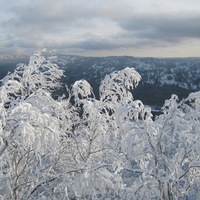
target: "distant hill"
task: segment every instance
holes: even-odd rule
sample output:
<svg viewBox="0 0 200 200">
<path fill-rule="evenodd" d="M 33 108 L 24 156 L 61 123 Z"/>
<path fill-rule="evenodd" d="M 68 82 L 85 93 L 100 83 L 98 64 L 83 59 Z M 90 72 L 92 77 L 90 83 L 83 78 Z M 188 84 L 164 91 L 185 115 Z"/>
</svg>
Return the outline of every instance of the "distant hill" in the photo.
<svg viewBox="0 0 200 200">
<path fill-rule="evenodd" d="M 120 70 L 126 67 L 133 67 L 142 75 L 142 79 L 138 87 L 132 91 L 134 98 L 142 100 L 144 104 L 152 105 L 154 107 L 163 105 L 165 99 L 168 99 L 174 93 L 178 95 L 181 99 L 187 96 L 191 92 L 200 90 L 200 58 L 139 58 L 127 56 L 96 57 L 86 57 L 71 55 L 62 55 L 57 55 L 56 63 L 65 70 L 66 77 L 62 80 L 68 85 L 73 84 L 76 80 L 85 79 L 91 84 L 98 99 L 98 90 L 101 80 L 108 74 L 116 70 Z M 9 56 L 0 56 L 0 78 L 2 78 L 10 71 L 14 70 L 14 69 L 18 63 L 28 63 L 28 56 L 20 55 L 11 55 Z"/>
<path fill-rule="evenodd" d="M 24 61 L 22 60 L 26 60 L 30 57 L 22 54 L 12 54 L 10 55 L 0 55 L 0 62 L 8 62 L 21 60 Z"/>
<path fill-rule="evenodd" d="M 96 94 L 98 98 L 98 90 L 101 80 L 108 74 L 116 70 L 120 70 L 126 67 L 133 67 L 139 72 L 142 77 L 142 79 L 138 87 L 134 89 L 133 94 L 134 98 L 142 100 L 145 104 L 152 105 L 157 105 L 162 106 L 165 99 L 170 98 L 171 94 L 175 93 L 181 98 L 187 97 L 190 92 L 194 91 L 198 91 L 200 88 L 200 58 L 170 58 L 166 59 L 162 58 L 139 58 L 127 56 L 99 57 L 89 57 L 73 56 L 59 55 L 57 61 L 58 65 L 65 69 L 66 75 L 65 82 L 70 85 L 75 81 L 81 79 L 85 79 L 93 86 L 95 94 Z"/>
<path fill-rule="evenodd" d="M 0 55 L 0 79 L 1 79 L 6 76 L 8 72 L 12 72 L 15 68 L 18 63 L 28 63 L 29 59 L 29 56 L 24 55 L 20 54 L 14 54 L 10 55 Z"/>
</svg>

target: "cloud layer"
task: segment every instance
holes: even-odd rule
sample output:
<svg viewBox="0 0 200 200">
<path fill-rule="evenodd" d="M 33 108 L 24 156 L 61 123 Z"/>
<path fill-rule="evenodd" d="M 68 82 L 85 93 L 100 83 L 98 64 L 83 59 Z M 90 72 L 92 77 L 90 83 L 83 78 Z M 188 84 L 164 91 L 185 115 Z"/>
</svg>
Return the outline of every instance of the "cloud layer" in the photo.
<svg viewBox="0 0 200 200">
<path fill-rule="evenodd" d="M 86 55 L 109 55 L 158 56 L 191 56 L 198 56 L 198 47 L 200 43 L 200 3 L 196 0 L 191 0 L 189 5 L 187 0 L 170 0 L 166 3 L 156 0 L 149 1 L 145 0 L 138 1 L 134 0 L 110 0 L 108 1 L 104 0 L 100 1 L 96 0 L 79 0 L 75 1 L 69 0 L 37 0 L 33 1 L 25 0 L 21 0 L 13 2 L 12 0 L 3 0 L 0 10 L 0 54 L 11 52 L 21 51 L 29 53 L 37 49 L 45 47 L 52 49 L 56 49 L 61 52 Z M 157 52 L 163 52 L 163 55 L 157 54 Z"/>
</svg>

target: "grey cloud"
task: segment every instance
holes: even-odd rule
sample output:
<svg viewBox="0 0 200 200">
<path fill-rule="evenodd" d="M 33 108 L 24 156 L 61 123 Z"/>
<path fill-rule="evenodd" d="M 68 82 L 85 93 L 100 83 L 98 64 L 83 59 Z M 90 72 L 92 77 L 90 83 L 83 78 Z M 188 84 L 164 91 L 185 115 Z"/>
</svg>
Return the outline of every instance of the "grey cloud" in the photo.
<svg viewBox="0 0 200 200">
<path fill-rule="evenodd" d="M 125 16 L 129 16 L 131 12 L 129 7 L 125 4 L 118 3 L 114 1 L 107 2 L 101 3 L 96 3 L 92 1 L 87 2 L 87 3 L 83 0 L 81 4 L 80 1 L 70 1 L 72 2 L 66 1 L 45 0 L 35 4 L 30 4 L 15 6 L 12 7 L 10 11 L 13 16 L 10 20 L 4 22 L 2 26 L 7 28 L 7 29 L 15 31 L 16 29 L 35 30 L 39 32 L 49 32 L 56 33 L 68 30 L 72 27 L 92 27 L 96 25 L 92 23 L 92 19 L 101 19 L 108 20 L 112 21 L 121 19 Z"/>
<path fill-rule="evenodd" d="M 79 23 L 79 26 L 80 25 L 79 21 L 84 20 L 89 20 L 97 15 L 96 10 L 91 8 L 92 7 L 85 5 L 83 8 L 82 5 L 70 4 L 63 3 L 63 1 L 57 1 L 55 4 L 55 1 L 45 1 L 40 4 L 25 6 L 12 7 L 12 12 L 14 16 L 11 20 L 7 21 L 4 25 L 6 25 L 16 27 L 20 27 L 33 26 L 37 28 L 41 28 L 42 30 L 47 29 L 51 29 L 53 30 L 55 28 L 59 30 L 63 28 L 64 27 L 68 27 L 74 24 Z M 57 10 L 56 6 L 58 5 L 60 4 L 59 8 Z"/>
<path fill-rule="evenodd" d="M 72 43 L 63 41 L 62 43 L 57 41 L 43 41 L 43 43 L 44 47 L 51 49 L 71 49 L 88 50 L 92 50 L 96 51 L 101 50 L 109 50 L 117 48 L 118 48 L 122 45 L 117 45 L 105 39 L 91 38 L 83 40 L 82 40 L 75 42 Z M 10 47 L 12 44 L 12 46 L 16 45 L 21 47 L 22 48 L 27 48 L 32 47 L 36 49 L 37 48 L 43 48 L 43 46 L 37 44 L 28 40 L 23 40 L 25 41 L 18 41 L 16 44 L 16 41 L 10 43 Z"/>
<path fill-rule="evenodd" d="M 105 39 L 94 39 L 90 38 L 92 39 L 88 39 L 81 41 L 80 41 L 76 43 L 69 45 L 69 47 L 74 48 L 76 48 L 86 50 L 108 50 L 118 48 L 119 46 L 113 43 L 112 43 Z"/>
<path fill-rule="evenodd" d="M 13 7 L 12 9 L 13 17 L 7 21 L 6 21 L 1 25 L 6 29 L 12 31 L 21 36 L 22 33 L 27 34 L 26 32 L 37 32 L 37 34 L 44 33 L 58 33 L 70 29 L 70 27 L 74 27 L 78 26 L 79 27 L 84 26 L 82 27 L 88 26 L 90 20 L 95 16 L 95 12 L 92 8 L 88 7 L 83 8 L 83 7 L 76 5 L 72 5 L 62 4 L 55 10 L 56 5 L 59 5 L 59 1 L 55 4 L 49 4 L 48 1 L 46 3 L 36 4 L 36 5 Z"/>
<path fill-rule="evenodd" d="M 6 34 L 7 46 L 12 47 L 17 47 L 16 46 L 27 49 L 31 47 L 36 48 L 41 47 L 44 43 L 44 47 L 62 49 L 67 48 L 69 49 L 86 50 L 108 50 L 125 48 L 158 47 L 178 43 L 185 38 L 200 38 L 200 14 L 182 13 L 182 15 L 174 14 L 159 14 L 155 15 L 149 14 L 144 15 L 137 13 L 125 5 L 123 5 L 112 0 L 107 3 L 104 0 L 104 5 L 101 3 L 97 4 L 85 3 L 85 1 L 74 3 L 67 1 L 44 0 L 39 3 L 20 5 L 16 7 L 12 7 L 11 11 L 13 17 L 1 24 L 1 27 Z M 110 29 L 107 34 L 105 29 L 101 34 L 100 25 L 96 19 L 100 19 L 101 23 L 111 22 Z M 110 34 L 114 23 L 115 27 L 116 33 Z M 75 36 L 70 44 L 70 36 L 74 34 Z M 116 29 L 116 23 L 118 26 Z"/>
<path fill-rule="evenodd" d="M 195 17 L 185 16 L 167 16 L 163 15 L 155 16 L 148 15 L 150 16 L 134 16 L 134 17 L 129 19 L 129 20 L 119 22 L 120 27 L 126 31 L 127 32 L 129 32 L 129 35 L 135 36 L 135 37 L 148 40 L 154 40 L 166 42 L 178 42 L 182 40 L 184 38 L 200 38 L 200 15 Z"/>
</svg>

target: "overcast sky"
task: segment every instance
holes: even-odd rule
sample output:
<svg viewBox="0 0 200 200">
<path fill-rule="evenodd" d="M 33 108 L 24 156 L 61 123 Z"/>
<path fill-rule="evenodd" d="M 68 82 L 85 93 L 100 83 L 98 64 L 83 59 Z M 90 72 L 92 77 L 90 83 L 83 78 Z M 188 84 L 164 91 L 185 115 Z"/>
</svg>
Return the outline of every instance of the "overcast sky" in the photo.
<svg viewBox="0 0 200 200">
<path fill-rule="evenodd" d="M 159 57 L 189 57 L 200 56 L 200 0 L 0 0 L 0 54 L 22 53 L 31 54 L 36 50 L 43 48 L 54 49 L 61 53 L 93 56 L 126 55 L 147 57 L 148 56 Z"/>
</svg>

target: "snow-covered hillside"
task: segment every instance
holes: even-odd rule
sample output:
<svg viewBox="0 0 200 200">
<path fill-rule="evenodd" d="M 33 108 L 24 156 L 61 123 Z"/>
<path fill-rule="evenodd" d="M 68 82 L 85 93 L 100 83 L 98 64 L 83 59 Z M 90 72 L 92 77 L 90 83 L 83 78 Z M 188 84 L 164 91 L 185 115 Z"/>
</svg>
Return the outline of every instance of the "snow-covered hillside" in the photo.
<svg viewBox="0 0 200 200">
<path fill-rule="evenodd" d="M 147 83 L 153 85 L 160 85 L 158 86 L 167 85 L 175 85 L 181 87 L 181 88 L 197 90 L 200 88 L 200 76 L 199 78 L 200 70 L 200 58 L 171 58 L 167 59 L 149 58 L 139 58 L 123 56 L 119 57 L 89 57 L 71 56 L 59 55 L 57 60 L 58 64 L 63 66 L 65 69 L 67 74 L 70 75 L 68 79 L 69 81 L 73 81 L 79 77 L 84 78 L 91 80 L 95 78 L 96 81 L 100 81 L 105 75 L 110 73 L 116 70 L 120 70 L 126 67 L 134 67 L 141 75 L 143 84 Z"/>
<path fill-rule="evenodd" d="M 124 56 L 102 57 L 89 57 L 58 55 L 57 61 L 58 65 L 62 67 L 65 71 L 66 75 L 66 79 L 64 81 L 69 85 L 73 84 L 76 80 L 85 79 L 93 86 L 94 92 L 98 98 L 98 89 L 101 81 L 105 76 L 105 75 L 113 72 L 114 71 L 122 70 L 126 67 L 132 67 L 136 69 L 140 74 L 142 78 L 140 83 L 138 87 L 133 91 L 133 95 L 135 99 L 140 99 L 146 104 L 154 106 L 163 106 L 165 99 L 169 99 L 172 94 L 177 94 L 180 99 L 186 98 L 190 92 L 197 91 L 200 89 L 200 58 L 170 58 L 166 59 L 162 58 L 140 58 Z"/>
<path fill-rule="evenodd" d="M 181 99 L 187 97 L 190 92 L 197 91 L 200 89 L 200 58 L 170 58 L 166 59 L 162 58 L 139 58 L 126 56 L 96 57 L 85 57 L 73 55 L 62 55 L 57 55 L 56 63 L 64 69 L 66 76 L 63 80 L 65 84 L 70 85 L 76 81 L 82 79 L 87 80 L 92 86 L 95 94 L 98 98 L 99 93 L 98 89 L 101 81 L 106 75 L 116 71 L 124 69 L 126 67 L 133 67 L 139 72 L 142 78 L 140 84 L 134 91 L 134 98 L 142 100 L 145 104 L 157 106 L 156 105 L 162 106 L 165 99 L 170 98 L 171 94 L 176 93 Z M 26 61 L 28 57 L 20 55 L 20 56 L 15 55 L 14 58 L 12 55 L 10 60 L 4 58 L 10 58 L 10 56 L 6 57 L 0 57 L 0 71 L 1 78 L 14 68 L 18 62 Z M 5 68 L 5 59 L 11 63 L 7 62 Z"/>
</svg>

